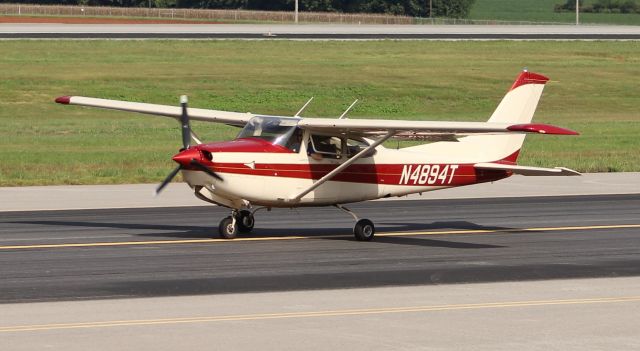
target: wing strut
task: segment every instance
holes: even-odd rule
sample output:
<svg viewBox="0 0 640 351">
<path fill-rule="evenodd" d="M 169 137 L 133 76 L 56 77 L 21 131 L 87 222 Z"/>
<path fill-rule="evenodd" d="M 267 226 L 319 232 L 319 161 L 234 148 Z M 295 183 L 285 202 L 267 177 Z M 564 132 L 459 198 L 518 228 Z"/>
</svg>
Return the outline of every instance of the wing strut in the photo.
<svg viewBox="0 0 640 351">
<path fill-rule="evenodd" d="M 392 130 L 386 133 L 383 137 L 377 140 L 366 148 L 362 150 L 345 162 L 321 178 L 316 182 L 289 201 L 295 202 L 299 201 L 303 197 L 309 193 L 317 188 L 324 183 L 329 180 L 352 164 L 359 159 L 368 152 L 375 148 L 382 143 L 390 138 L 397 133 Z"/>
</svg>

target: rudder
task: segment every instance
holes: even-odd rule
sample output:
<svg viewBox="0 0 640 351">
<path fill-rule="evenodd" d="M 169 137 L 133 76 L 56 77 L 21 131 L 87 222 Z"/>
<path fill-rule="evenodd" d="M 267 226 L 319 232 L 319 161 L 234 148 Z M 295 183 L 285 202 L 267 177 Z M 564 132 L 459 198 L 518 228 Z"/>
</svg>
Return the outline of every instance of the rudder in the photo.
<svg viewBox="0 0 640 351">
<path fill-rule="evenodd" d="M 524 70 L 518 76 L 487 122 L 499 123 L 522 124 L 531 122 L 546 83 L 550 79 L 542 75 Z M 516 163 L 519 152 L 524 142 L 525 138 L 524 134 L 517 135 L 497 135 L 471 136 L 463 138 L 460 141 L 468 145 L 473 144 L 480 148 L 484 149 L 488 155 L 495 155 L 491 157 L 512 163 Z"/>
</svg>

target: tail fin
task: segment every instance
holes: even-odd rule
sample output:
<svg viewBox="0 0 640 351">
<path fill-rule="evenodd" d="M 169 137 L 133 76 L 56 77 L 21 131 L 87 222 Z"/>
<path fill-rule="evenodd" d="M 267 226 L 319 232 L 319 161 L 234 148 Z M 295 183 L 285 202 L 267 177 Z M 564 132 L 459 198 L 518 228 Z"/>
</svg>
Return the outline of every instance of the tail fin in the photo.
<svg viewBox="0 0 640 351">
<path fill-rule="evenodd" d="M 543 90 L 545 84 L 549 79 L 544 76 L 524 70 L 517 78 L 490 118 L 488 122 L 514 123 L 512 124 L 525 123 L 530 123 L 532 119 Z"/>
<path fill-rule="evenodd" d="M 436 155 L 442 154 L 447 155 L 464 155 L 463 159 L 472 162 L 489 162 L 504 161 L 511 164 L 515 164 L 525 138 L 525 134 L 514 134 L 510 135 L 478 135 L 459 138 L 457 143 L 447 142 L 437 142 L 404 148 L 403 150 L 414 152 L 426 152 Z M 525 70 L 521 72 L 488 121 L 493 123 L 524 124 L 530 123 L 548 78 Z"/>
<path fill-rule="evenodd" d="M 531 122 L 544 88 L 545 84 L 549 79 L 545 76 L 524 70 L 520 73 L 511 87 L 487 122 L 522 124 Z M 485 150 L 487 154 L 495 158 L 514 163 L 516 162 L 519 152 L 525 139 L 525 134 L 519 135 L 499 135 L 471 136 L 461 139 L 462 142 L 475 144 Z"/>
</svg>

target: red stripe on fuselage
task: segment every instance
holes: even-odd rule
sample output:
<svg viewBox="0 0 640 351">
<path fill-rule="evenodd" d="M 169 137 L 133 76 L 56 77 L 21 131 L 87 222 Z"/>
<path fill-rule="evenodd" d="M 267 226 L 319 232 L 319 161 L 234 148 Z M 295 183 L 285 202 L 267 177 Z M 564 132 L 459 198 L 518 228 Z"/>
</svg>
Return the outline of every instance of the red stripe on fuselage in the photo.
<svg viewBox="0 0 640 351">
<path fill-rule="evenodd" d="M 511 172 L 491 170 L 476 170 L 472 164 L 462 164 L 456 165 L 442 164 L 357 164 L 348 167 L 330 180 L 335 181 L 360 183 L 416 186 L 426 185 L 439 186 L 458 186 L 498 180 L 510 176 Z M 320 179 L 338 166 L 327 164 L 255 164 L 255 169 L 240 163 L 220 163 L 214 162 L 208 165 L 216 172 L 259 176 L 305 179 Z M 416 175 L 408 179 L 411 175 Z"/>
</svg>

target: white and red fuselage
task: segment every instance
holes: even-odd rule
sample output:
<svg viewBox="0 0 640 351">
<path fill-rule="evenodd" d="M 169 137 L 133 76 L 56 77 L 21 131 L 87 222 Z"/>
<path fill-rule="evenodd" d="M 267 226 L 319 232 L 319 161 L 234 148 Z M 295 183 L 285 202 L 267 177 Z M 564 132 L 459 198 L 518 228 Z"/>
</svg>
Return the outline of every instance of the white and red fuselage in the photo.
<svg viewBox="0 0 640 351">
<path fill-rule="evenodd" d="M 391 149 L 378 146 L 373 155 L 361 158 L 321 186 L 295 203 L 289 202 L 292 198 L 347 160 L 350 155 L 345 152 L 334 157 L 325 156 L 320 159 L 314 158 L 309 132 L 305 132 L 299 150 L 293 150 L 257 137 L 247 137 L 229 141 L 203 144 L 193 147 L 187 155 L 177 155 L 174 160 L 184 162 L 183 178 L 192 186 L 204 186 L 216 197 L 227 199 L 238 204 L 245 200 L 255 205 L 274 207 L 317 206 L 364 201 L 378 198 L 396 196 L 498 180 L 510 176 L 512 172 L 503 170 L 481 170 L 474 168 L 477 158 L 462 154 L 457 157 L 450 152 L 438 153 L 419 152 L 411 148 Z M 223 177 L 225 181 L 219 181 L 189 166 L 188 162 L 194 157 Z M 514 165 L 517 152 L 500 159 L 491 159 L 483 161 L 498 161 Z"/>
</svg>

